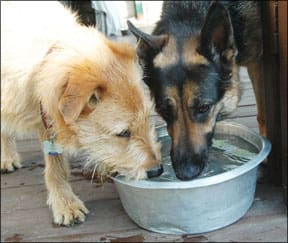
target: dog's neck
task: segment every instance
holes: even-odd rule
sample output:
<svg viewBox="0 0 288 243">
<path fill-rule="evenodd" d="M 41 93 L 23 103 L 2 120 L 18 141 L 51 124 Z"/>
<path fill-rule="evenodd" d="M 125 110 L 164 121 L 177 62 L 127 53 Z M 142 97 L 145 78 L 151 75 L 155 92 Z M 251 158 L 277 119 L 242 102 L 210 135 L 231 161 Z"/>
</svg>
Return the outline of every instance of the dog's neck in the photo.
<svg viewBox="0 0 288 243">
<path fill-rule="evenodd" d="M 46 130 L 50 129 L 51 127 L 52 129 L 52 123 L 48 122 L 47 120 L 47 116 L 44 110 L 43 109 L 42 103 L 40 101 L 39 105 L 40 109 L 40 113 L 43 124 Z"/>
<path fill-rule="evenodd" d="M 48 136 L 46 140 L 43 141 L 43 148 L 44 154 L 48 155 L 49 156 L 57 156 L 61 155 L 63 151 L 63 147 L 60 145 L 56 143 L 56 134 L 53 130 L 53 126 L 50 120 L 49 122 L 46 114 L 43 110 L 43 105 L 42 107 L 41 101 L 39 104 L 40 108 L 40 112 L 42 121 L 46 131 L 47 136 Z"/>
</svg>

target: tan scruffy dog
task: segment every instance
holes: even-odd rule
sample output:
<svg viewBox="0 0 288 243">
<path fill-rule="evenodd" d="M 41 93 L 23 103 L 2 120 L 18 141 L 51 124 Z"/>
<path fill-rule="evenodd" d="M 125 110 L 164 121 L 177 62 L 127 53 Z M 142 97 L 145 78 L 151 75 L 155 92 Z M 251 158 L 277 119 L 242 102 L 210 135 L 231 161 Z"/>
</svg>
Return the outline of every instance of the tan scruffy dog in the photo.
<svg viewBox="0 0 288 243">
<path fill-rule="evenodd" d="M 82 202 L 73 192 L 68 182 L 69 166 L 63 155 L 66 151 L 74 153 L 84 151 L 88 156 L 89 163 L 93 163 L 99 172 L 106 175 L 116 172 L 130 178 L 146 178 L 146 172 L 160 163 L 160 147 L 156 140 L 155 132 L 151 126 L 149 117 L 151 108 L 151 102 L 145 98 L 141 80 L 141 70 L 138 66 L 134 49 L 123 43 L 114 43 L 107 39 L 94 28 L 81 26 L 77 22 L 77 17 L 58 2 L 1 2 L 1 170 L 8 172 L 21 167 L 15 144 L 15 134 L 38 130 L 40 141 L 44 142 L 45 166 L 45 179 L 48 191 L 48 203 L 52 208 L 55 223 L 68 226 L 78 222 L 83 222 L 88 211 Z"/>
</svg>

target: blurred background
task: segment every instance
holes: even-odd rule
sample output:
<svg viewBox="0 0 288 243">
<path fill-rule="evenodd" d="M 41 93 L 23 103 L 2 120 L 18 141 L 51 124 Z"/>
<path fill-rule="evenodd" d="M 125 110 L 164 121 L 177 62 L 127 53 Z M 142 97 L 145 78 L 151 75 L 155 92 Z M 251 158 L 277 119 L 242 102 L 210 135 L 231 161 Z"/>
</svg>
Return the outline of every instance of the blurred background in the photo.
<svg viewBox="0 0 288 243">
<path fill-rule="evenodd" d="M 163 1 L 60 1 L 65 5 L 70 7 L 78 12 L 81 18 L 82 23 L 86 25 L 91 25 L 95 26 L 108 37 L 116 37 L 123 36 L 127 35 L 127 25 L 126 21 L 129 20 L 137 27 L 145 31 L 150 32 L 154 25 L 160 18 Z"/>
</svg>

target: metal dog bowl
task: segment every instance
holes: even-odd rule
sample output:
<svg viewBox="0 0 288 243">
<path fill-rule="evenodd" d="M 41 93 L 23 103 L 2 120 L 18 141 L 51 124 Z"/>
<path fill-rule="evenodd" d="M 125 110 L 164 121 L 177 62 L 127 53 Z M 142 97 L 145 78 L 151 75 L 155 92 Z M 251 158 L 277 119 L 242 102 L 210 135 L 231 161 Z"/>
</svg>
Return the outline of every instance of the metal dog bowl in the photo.
<svg viewBox="0 0 288 243">
<path fill-rule="evenodd" d="M 198 178 L 190 181 L 181 181 L 177 180 L 170 165 L 169 155 L 170 145 L 165 141 L 170 140 L 165 127 L 158 129 L 158 137 L 160 141 L 164 141 L 162 152 L 164 167 L 164 172 L 159 178 L 135 181 L 117 177 L 113 178 L 123 206 L 125 210 L 132 220 L 141 227 L 151 231 L 168 234 L 197 234 L 215 230 L 231 224 L 241 218 L 247 211 L 253 202 L 256 185 L 258 166 L 267 156 L 271 149 L 271 145 L 269 141 L 241 124 L 233 123 L 219 122 L 216 126 L 214 139 L 213 142 L 218 146 L 215 150 L 220 157 L 215 159 L 210 159 L 213 155 L 213 147 L 207 166 Z M 227 151 L 221 150 L 221 143 L 227 138 L 232 145 L 234 138 L 241 140 L 240 152 L 247 150 L 248 155 L 255 155 L 249 159 L 233 154 L 234 144 Z M 227 157 L 232 163 L 226 163 Z M 217 165 L 217 160 L 220 161 Z"/>
</svg>

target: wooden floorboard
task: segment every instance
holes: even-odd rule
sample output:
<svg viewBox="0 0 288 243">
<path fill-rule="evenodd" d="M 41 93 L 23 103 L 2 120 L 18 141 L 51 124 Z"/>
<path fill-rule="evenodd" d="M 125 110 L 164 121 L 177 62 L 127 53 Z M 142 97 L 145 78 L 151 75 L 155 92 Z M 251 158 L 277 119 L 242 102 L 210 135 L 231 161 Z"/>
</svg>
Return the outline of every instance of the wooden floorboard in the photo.
<svg viewBox="0 0 288 243">
<path fill-rule="evenodd" d="M 145 241 L 184 241 L 191 242 L 196 236 L 181 236 L 166 235 L 154 233 L 141 229 L 129 219 L 122 206 L 113 183 L 106 183 L 101 188 L 96 184 L 91 184 L 89 180 L 79 175 L 72 175 L 70 180 L 73 189 L 78 196 L 83 200 L 90 211 L 86 221 L 82 224 L 70 228 L 62 227 L 57 227 L 52 224 L 52 213 L 45 203 L 46 199 L 46 190 L 42 179 L 43 168 L 39 167 L 32 170 L 27 165 L 27 167 L 13 174 L 6 174 L 1 176 L 1 242 L 12 240 L 18 237 L 18 241 L 113 241 L 125 238 L 130 239 L 130 238 Z M 251 208 L 245 216 L 237 222 L 229 226 L 219 230 L 201 235 L 201 241 L 261 241 L 276 242 L 285 241 L 287 226 L 287 222 L 286 209 L 283 203 L 281 188 L 268 184 L 258 184 L 255 199 Z M 12 185 L 8 182 L 13 180 L 17 182 Z M 40 179 L 39 183 L 36 182 Z"/>
</svg>

